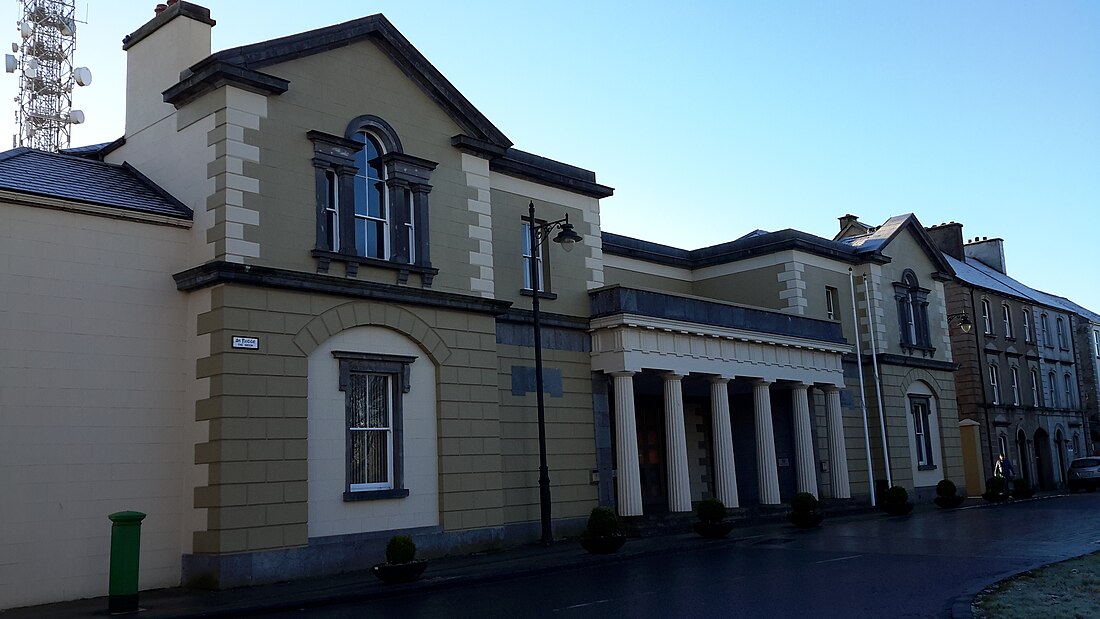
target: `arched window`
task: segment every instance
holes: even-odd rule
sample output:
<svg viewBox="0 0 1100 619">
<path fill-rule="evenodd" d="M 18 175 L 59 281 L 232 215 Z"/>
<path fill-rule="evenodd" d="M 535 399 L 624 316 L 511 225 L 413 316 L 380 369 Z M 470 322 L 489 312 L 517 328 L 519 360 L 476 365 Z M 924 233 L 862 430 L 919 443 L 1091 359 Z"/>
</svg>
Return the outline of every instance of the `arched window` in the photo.
<svg viewBox="0 0 1100 619">
<path fill-rule="evenodd" d="M 1056 320 L 1056 325 L 1059 347 L 1064 350 L 1068 349 L 1068 342 L 1066 336 L 1065 325 L 1062 317 L 1058 317 Z"/>
<path fill-rule="evenodd" d="M 1050 372 L 1048 375 L 1048 381 L 1050 385 L 1051 401 L 1051 405 L 1056 408 L 1061 407 L 1060 399 L 1057 390 L 1057 384 L 1056 377 L 1054 372 Z"/>
<path fill-rule="evenodd" d="M 356 171 L 354 186 L 354 224 L 355 254 L 372 258 L 387 259 L 390 254 L 388 250 L 390 233 L 388 199 L 386 184 L 386 174 L 382 161 L 383 150 L 375 137 L 365 132 L 360 131 L 355 134 L 355 140 L 363 145 L 356 155 Z"/>
<path fill-rule="evenodd" d="M 429 286 L 438 269 L 431 268 L 428 241 L 428 197 L 432 187 L 428 183 L 436 163 L 404 154 L 401 142 L 393 128 L 381 118 L 364 114 L 348 124 L 343 138 L 312 130 L 306 135 L 314 144 L 313 164 L 316 171 L 318 208 L 316 243 L 313 255 L 319 259 L 318 272 L 327 272 L 331 261 L 347 263 L 347 275 L 354 276 L 360 263 L 399 271 L 398 283 L 404 283 L 410 273 L 420 273 L 423 286 Z"/>
<path fill-rule="evenodd" d="M 990 304 L 987 299 L 982 299 L 981 304 L 983 323 L 983 333 L 987 335 L 992 335 L 994 331 L 992 321 Z"/>
<path fill-rule="evenodd" d="M 1024 333 L 1024 340 L 1028 342 L 1033 341 L 1033 336 L 1031 328 L 1030 312 L 1026 307 L 1022 313 L 1022 322 Z"/>
<path fill-rule="evenodd" d="M 1008 304 L 1003 304 L 1002 307 L 1004 334 L 1005 338 L 1013 338 L 1014 336 L 1011 310 Z"/>
<path fill-rule="evenodd" d="M 893 283 L 895 294 L 902 347 L 932 349 L 927 317 L 928 297 L 929 290 L 920 287 L 918 279 L 912 270 L 906 270 L 902 276 L 902 281 Z"/>
</svg>

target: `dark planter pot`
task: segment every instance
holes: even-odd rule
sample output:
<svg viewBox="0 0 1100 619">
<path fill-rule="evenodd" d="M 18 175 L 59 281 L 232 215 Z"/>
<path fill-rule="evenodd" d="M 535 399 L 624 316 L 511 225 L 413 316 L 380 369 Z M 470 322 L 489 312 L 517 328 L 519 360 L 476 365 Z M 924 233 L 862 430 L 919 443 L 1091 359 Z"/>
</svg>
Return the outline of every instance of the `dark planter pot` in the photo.
<svg viewBox="0 0 1100 619">
<path fill-rule="evenodd" d="M 394 564 L 385 563 L 377 564 L 372 567 L 372 573 L 386 584 L 395 584 L 412 582 L 418 579 L 425 570 L 428 563 L 426 560 L 418 560 L 414 562 Z"/>
<path fill-rule="evenodd" d="M 792 511 L 788 517 L 791 523 L 800 528 L 813 528 L 818 526 L 822 523 L 824 516 L 822 513 L 816 511 L 808 512 L 802 512 Z"/>
<path fill-rule="evenodd" d="M 694 531 L 701 536 L 708 539 L 718 539 L 725 538 L 733 528 L 733 522 L 728 521 L 712 522 L 706 522 L 698 521 L 693 524 Z"/>
<path fill-rule="evenodd" d="M 965 500 L 965 497 L 961 495 L 953 495 L 948 497 L 940 496 L 935 497 L 934 501 L 937 506 L 947 509 L 959 507 Z"/>
<path fill-rule="evenodd" d="M 625 544 L 626 538 L 624 535 L 613 535 L 615 536 L 591 537 L 581 536 L 580 541 L 583 548 L 588 552 L 592 554 L 611 554 L 619 550 Z"/>
<path fill-rule="evenodd" d="M 883 511 L 890 515 L 895 516 L 907 515 L 913 510 L 914 504 L 910 502 L 903 503 L 905 504 L 891 503 L 884 503 L 882 506 Z"/>
</svg>

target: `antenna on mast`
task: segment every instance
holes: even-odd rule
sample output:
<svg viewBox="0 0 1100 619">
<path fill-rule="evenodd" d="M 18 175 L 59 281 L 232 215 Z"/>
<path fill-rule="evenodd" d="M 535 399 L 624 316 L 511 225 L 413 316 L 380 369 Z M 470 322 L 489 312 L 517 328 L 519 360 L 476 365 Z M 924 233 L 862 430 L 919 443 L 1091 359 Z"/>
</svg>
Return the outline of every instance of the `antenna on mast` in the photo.
<svg viewBox="0 0 1100 619">
<path fill-rule="evenodd" d="M 91 71 L 86 67 L 74 67 L 75 37 L 78 22 L 75 18 L 75 0 L 17 0 L 21 8 L 21 18 L 16 24 L 21 41 L 12 43 L 12 54 L 5 54 L 5 72 L 19 74 L 20 86 L 15 116 L 18 132 L 13 138 L 13 147 L 24 146 L 55 152 L 71 145 L 71 125 L 84 122 L 84 112 L 72 109 L 72 93 L 74 88 L 90 85 L 92 78 Z"/>
</svg>

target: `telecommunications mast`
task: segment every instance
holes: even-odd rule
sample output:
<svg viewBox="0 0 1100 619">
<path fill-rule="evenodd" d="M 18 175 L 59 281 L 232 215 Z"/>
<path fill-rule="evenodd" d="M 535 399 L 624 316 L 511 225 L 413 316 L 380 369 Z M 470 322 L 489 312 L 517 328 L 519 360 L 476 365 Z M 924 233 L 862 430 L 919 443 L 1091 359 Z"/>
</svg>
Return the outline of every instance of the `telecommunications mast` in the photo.
<svg viewBox="0 0 1100 619">
<path fill-rule="evenodd" d="M 13 138 L 13 147 L 24 146 L 49 151 L 56 151 L 71 146 L 71 125 L 84 122 L 84 112 L 72 109 L 72 92 L 75 86 L 88 86 L 91 82 L 91 71 L 85 67 L 74 67 L 73 60 L 75 49 L 75 0 L 17 0 L 21 8 L 21 16 L 16 25 L 22 41 L 11 45 L 13 54 L 5 54 L 5 70 L 9 73 L 18 73 L 20 82 L 19 94 L 15 99 L 17 106 L 15 116 L 18 132 Z"/>
</svg>

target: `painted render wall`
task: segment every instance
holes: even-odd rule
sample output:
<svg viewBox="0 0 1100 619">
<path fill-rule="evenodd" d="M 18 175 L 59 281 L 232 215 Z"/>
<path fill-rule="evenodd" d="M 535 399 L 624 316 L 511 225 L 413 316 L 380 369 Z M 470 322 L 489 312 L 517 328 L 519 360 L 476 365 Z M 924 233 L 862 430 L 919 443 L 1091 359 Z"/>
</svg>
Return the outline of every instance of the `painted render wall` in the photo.
<svg viewBox="0 0 1100 619">
<path fill-rule="evenodd" d="M 185 439 L 191 433 L 185 402 L 187 365 L 183 356 L 186 298 L 176 290 L 171 274 L 185 266 L 189 230 L 13 204 L 0 204 L 0 379 L 0 534 L 0 608 L 106 594 L 111 524 L 106 516 L 116 511 L 137 510 L 148 514 L 143 524 L 140 587 L 149 588 L 178 584 L 183 532 L 188 526 L 190 450 Z"/>
</svg>

